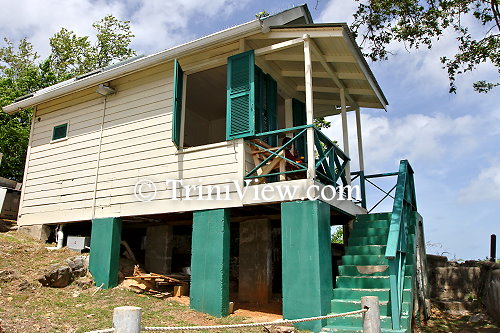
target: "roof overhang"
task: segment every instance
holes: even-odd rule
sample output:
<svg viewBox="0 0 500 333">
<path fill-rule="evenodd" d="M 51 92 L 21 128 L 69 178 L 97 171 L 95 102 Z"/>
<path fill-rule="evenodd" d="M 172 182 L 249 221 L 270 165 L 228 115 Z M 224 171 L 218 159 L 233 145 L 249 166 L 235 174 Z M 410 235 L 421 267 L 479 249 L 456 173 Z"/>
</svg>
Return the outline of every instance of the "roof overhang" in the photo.
<svg viewBox="0 0 500 333">
<path fill-rule="evenodd" d="M 23 109 L 35 106 L 41 103 L 61 97 L 129 74 L 144 69 L 163 63 L 188 54 L 194 51 L 220 43 L 241 38 L 261 32 L 269 31 L 271 26 L 281 25 L 299 22 L 300 23 L 312 23 L 312 18 L 306 5 L 301 5 L 270 16 L 260 20 L 255 20 L 233 27 L 212 34 L 166 50 L 151 55 L 130 60 L 110 66 L 106 68 L 64 81 L 60 83 L 38 91 L 23 97 L 11 104 L 2 108 L 6 113 L 14 113 Z"/>
<path fill-rule="evenodd" d="M 314 116 L 326 116 L 339 113 L 341 102 L 341 91 L 345 93 L 348 110 L 354 110 L 359 107 L 387 109 L 388 102 L 355 41 L 349 28 L 344 22 L 333 24 L 308 24 L 304 25 L 272 27 L 268 33 L 262 33 L 251 36 L 247 39 L 247 43 L 255 50 L 257 64 L 270 73 L 274 78 L 279 77 L 279 84 L 283 89 L 286 95 L 303 100 L 305 96 L 304 39 L 308 39 L 311 46 L 312 57 Z"/>
</svg>

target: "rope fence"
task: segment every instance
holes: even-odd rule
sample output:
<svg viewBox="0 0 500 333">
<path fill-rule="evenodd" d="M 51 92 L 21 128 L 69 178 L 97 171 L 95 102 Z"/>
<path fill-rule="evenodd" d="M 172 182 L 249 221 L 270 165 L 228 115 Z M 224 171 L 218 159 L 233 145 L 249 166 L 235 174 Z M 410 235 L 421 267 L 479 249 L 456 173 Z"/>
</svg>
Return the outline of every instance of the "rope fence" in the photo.
<svg viewBox="0 0 500 333">
<path fill-rule="evenodd" d="M 363 315 L 363 332 L 370 333 L 372 330 L 365 330 L 365 326 L 371 327 L 372 322 L 378 322 L 378 327 L 380 327 L 380 318 L 378 297 L 371 302 L 364 302 L 362 297 L 362 309 L 354 311 L 337 314 L 332 314 L 320 316 L 296 319 L 285 319 L 268 322 L 263 322 L 221 325 L 200 326 L 168 327 L 141 327 L 141 317 L 142 309 L 138 307 L 127 306 L 115 308 L 113 314 L 113 324 L 114 328 L 90 331 L 85 333 L 128 333 L 151 332 L 178 331 L 191 331 L 210 330 L 231 329 L 248 328 L 253 327 L 270 326 L 289 325 L 304 322 L 314 321 L 354 315 L 366 313 L 372 308 L 372 312 L 374 316 Z"/>
</svg>

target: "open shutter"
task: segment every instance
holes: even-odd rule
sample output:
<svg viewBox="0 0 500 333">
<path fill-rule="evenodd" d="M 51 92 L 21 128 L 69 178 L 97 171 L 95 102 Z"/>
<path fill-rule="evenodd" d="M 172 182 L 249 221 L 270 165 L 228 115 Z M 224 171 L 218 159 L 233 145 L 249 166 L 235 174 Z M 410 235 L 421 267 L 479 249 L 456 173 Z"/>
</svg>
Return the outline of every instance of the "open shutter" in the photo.
<svg viewBox="0 0 500 333">
<path fill-rule="evenodd" d="M 226 134 L 227 140 L 255 135 L 255 107 L 254 102 L 255 98 L 254 71 L 254 52 L 252 50 L 235 55 L 228 58 L 227 73 L 227 113 Z"/>
<path fill-rule="evenodd" d="M 183 81 L 183 71 L 177 59 L 174 59 L 174 81 L 173 104 L 172 127 L 172 140 L 178 148 L 180 145 L 181 120 L 182 110 Z"/>
<path fill-rule="evenodd" d="M 292 100 L 293 122 L 293 126 L 301 126 L 306 124 L 306 111 L 305 104 L 298 100 L 294 99 Z M 299 155 L 307 159 L 306 152 L 307 150 L 305 137 L 303 136 L 298 138 L 296 142 L 295 147 Z"/>
</svg>

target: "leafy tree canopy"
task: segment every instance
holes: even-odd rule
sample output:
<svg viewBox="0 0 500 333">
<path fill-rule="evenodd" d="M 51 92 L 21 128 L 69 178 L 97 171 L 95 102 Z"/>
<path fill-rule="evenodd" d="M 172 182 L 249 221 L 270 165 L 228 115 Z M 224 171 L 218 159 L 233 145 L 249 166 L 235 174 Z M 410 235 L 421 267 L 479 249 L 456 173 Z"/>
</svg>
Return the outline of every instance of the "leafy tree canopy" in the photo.
<svg viewBox="0 0 500 333">
<path fill-rule="evenodd" d="M 354 0 L 359 3 L 351 28 L 361 39 L 361 45 L 366 55 L 374 61 L 386 59 L 390 53 L 387 46 L 394 41 L 401 42 L 408 48 L 432 47 L 438 39 L 451 30 L 455 33 L 459 51 L 452 58 L 443 55 L 440 59 L 448 73 L 450 85 L 450 92 L 455 93 L 457 89 L 455 83 L 457 76 L 466 72 L 475 70 L 480 63 L 491 63 L 500 74 L 500 27 L 499 0 Z M 474 89 L 479 92 L 486 93 L 500 84 L 499 82 L 488 82 L 483 80 L 474 83 Z M 485 32 L 479 35 L 472 30 L 478 25 L 482 26 Z"/>
<path fill-rule="evenodd" d="M 96 34 L 96 42 L 92 43 L 89 36 L 78 37 L 74 32 L 63 28 L 50 39 L 51 53 L 48 58 L 40 61 L 39 56 L 34 50 L 33 46 L 25 37 L 17 45 L 11 40 L 4 38 L 5 46 L 0 47 L 0 108 L 13 102 L 20 97 L 60 82 L 74 76 L 98 69 L 133 56 L 136 52 L 129 47 L 133 35 L 130 30 L 130 25 L 128 21 L 121 21 L 109 14 L 93 24 Z M 0 152 L 4 154 L 0 166 L 0 176 L 15 180 L 22 181 L 27 146 L 29 138 L 32 110 L 28 109 L 11 115 L 0 110 Z"/>
</svg>

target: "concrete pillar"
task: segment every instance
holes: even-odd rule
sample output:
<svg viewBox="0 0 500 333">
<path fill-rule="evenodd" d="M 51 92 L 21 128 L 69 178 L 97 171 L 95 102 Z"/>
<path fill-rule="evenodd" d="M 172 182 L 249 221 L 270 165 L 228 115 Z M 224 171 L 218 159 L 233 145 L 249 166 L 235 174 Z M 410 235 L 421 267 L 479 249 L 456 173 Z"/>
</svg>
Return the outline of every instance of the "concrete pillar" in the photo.
<svg viewBox="0 0 500 333">
<path fill-rule="evenodd" d="M 115 329 L 114 333 L 140 333 L 141 329 L 141 324 L 142 310 L 140 307 L 128 306 L 124 306 L 120 307 L 114 308 L 113 315 L 113 328 Z"/>
<path fill-rule="evenodd" d="M 28 226 L 20 226 L 18 230 L 19 233 L 25 234 L 30 236 L 38 240 L 45 242 L 47 241 L 50 235 L 50 229 L 49 225 L 32 225 Z"/>
<path fill-rule="evenodd" d="M 238 297 L 240 301 L 263 304 L 267 304 L 271 296 L 272 288 L 272 243 L 271 224 L 269 220 L 265 219 L 258 219 L 241 222 L 239 228 L 240 232 L 239 251 L 239 284 Z"/>
<path fill-rule="evenodd" d="M 161 226 L 152 226 L 147 228 L 146 235 L 145 258 L 145 267 L 147 271 L 153 272 L 159 274 L 171 274 L 173 239 L 173 230 L 172 226 L 166 225 Z"/>
<path fill-rule="evenodd" d="M 116 217 L 114 218 L 104 218 L 92 220 L 92 226 L 90 248 L 90 256 L 89 269 L 93 277 L 96 286 L 101 286 L 102 283 L 104 289 L 115 287 L 118 283 L 118 273 L 120 257 L 120 249 L 122 222 L 120 218 Z"/>
<path fill-rule="evenodd" d="M 214 209 L 216 210 L 195 211 L 193 218 L 192 251 L 191 268 L 190 307 L 195 310 L 219 317 L 227 316 L 229 308 L 229 248 L 230 244 L 229 209 Z"/>
<path fill-rule="evenodd" d="M 329 205 L 321 201 L 316 201 L 305 201 L 285 202 L 281 204 L 282 242 L 282 270 L 283 292 L 283 318 L 288 319 L 293 319 L 325 315 L 330 312 L 330 305 L 333 291 L 331 255 L 330 210 Z M 296 325 L 299 329 L 310 330 L 316 332 L 320 331 L 322 327 L 326 325 L 326 320 L 300 323 Z"/>
</svg>

